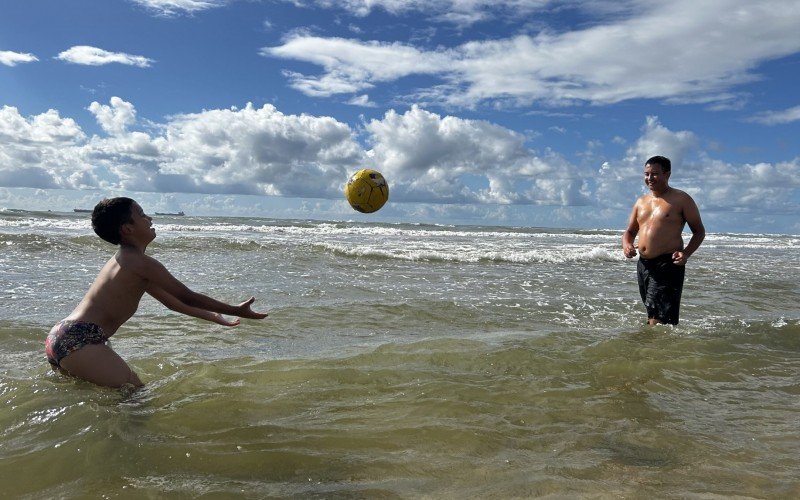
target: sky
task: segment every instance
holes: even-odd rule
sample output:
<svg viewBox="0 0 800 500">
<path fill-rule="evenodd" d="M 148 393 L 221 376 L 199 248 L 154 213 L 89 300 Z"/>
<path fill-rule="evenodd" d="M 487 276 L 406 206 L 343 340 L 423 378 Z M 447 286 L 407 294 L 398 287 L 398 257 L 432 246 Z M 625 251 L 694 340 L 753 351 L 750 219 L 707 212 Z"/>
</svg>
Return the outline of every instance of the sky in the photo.
<svg viewBox="0 0 800 500">
<path fill-rule="evenodd" d="M 63 211 L 91 207 L 104 196 L 134 196 L 148 212 L 184 210 L 186 214 L 579 228 L 624 228 L 635 199 L 644 193 L 643 168 L 648 157 L 661 154 L 672 159 L 671 185 L 693 196 L 709 232 L 800 233 L 800 41 L 800 2 L 793 0 L 369 0 L 2 0 L 0 19 L 0 208 Z M 378 213 L 366 215 L 352 211 L 342 194 L 347 177 L 363 167 L 381 171 L 390 185 L 390 200 Z"/>
</svg>

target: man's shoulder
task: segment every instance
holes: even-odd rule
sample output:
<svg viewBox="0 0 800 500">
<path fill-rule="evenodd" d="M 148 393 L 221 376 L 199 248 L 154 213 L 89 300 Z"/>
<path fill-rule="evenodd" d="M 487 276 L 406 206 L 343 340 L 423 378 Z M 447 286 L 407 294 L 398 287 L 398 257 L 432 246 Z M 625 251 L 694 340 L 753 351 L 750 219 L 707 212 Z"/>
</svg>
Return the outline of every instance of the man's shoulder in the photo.
<svg viewBox="0 0 800 500">
<path fill-rule="evenodd" d="M 675 201 L 680 202 L 693 201 L 693 198 L 686 192 L 682 190 L 676 188 L 670 187 L 671 192 L 671 196 L 673 197 Z"/>
</svg>

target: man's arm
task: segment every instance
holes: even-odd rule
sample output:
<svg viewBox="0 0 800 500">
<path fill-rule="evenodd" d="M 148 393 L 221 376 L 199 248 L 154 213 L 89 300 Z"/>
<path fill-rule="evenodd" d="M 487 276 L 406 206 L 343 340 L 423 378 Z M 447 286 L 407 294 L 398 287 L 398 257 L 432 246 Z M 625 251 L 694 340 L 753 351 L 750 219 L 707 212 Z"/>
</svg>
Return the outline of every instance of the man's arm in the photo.
<svg viewBox="0 0 800 500">
<path fill-rule="evenodd" d="M 632 258 L 636 256 L 637 252 L 634 243 L 639 230 L 638 217 L 638 207 L 639 203 L 638 199 L 632 210 L 627 227 L 622 236 L 622 249 L 626 258 Z"/>
<path fill-rule="evenodd" d="M 692 233 L 692 237 L 686 247 L 681 251 L 673 252 L 673 262 L 678 265 L 685 265 L 689 257 L 699 248 L 705 237 L 705 229 L 703 225 L 698 207 L 692 198 L 687 194 L 683 209 L 683 216 Z"/>
</svg>

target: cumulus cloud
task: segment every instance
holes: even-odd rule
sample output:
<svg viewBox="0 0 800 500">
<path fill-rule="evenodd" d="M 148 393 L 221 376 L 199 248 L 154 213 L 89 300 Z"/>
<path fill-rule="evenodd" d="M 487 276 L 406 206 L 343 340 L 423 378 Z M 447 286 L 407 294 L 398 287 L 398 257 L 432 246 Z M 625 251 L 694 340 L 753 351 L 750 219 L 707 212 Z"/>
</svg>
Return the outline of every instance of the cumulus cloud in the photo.
<svg viewBox="0 0 800 500">
<path fill-rule="evenodd" d="M 15 107 L 3 106 L 0 110 L 0 185 L 19 187 L 76 187 L 85 185 L 81 182 L 89 175 L 90 167 L 82 163 L 71 152 L 85 140 L 86 136 L 74 120 L 70 118 L 62 118 L 56 109 L 29 118 L 23 117 Z"/>
<path fill-rule="evenodd" d="M 144 68 L 150 67 L 154 60 L 142 56 L 111 52 L 96 47 L 88 46 L 74 46 L 69 49 L 58 54 L 57 59 L 74 64 L 96 66 L 116 63 Z"/>
<path fill-rule="evenodd" d="M 136 113 L 134 105 L 115 96 L 110 99 L 110 105 L 103 105 L 97 102 L 92 102 L 88 109 L 91 113 L 95 115 L 97 121 L 103 130 L 112 135 L 119 135 L 124 133 L 129 126 L 135 123 L 136 119 Z"/>
<path fill-rule="evenodd" d="M 691 131 L 672 131 L 661 124 L 657 117 L 647 117 L 641 131 L 641 135 L 637 141 L 627 149 L 625 157 L 621 159 L 604 163 L 597 173 L 596 198 L 601 205 L 622 209 L 631 207 L 636 198 L 644 193 L 643 173 L 645 160 L 655 155 L 662 155 L 671 159 L 673 166 L 672 184 L 685 190 L 692 191 L 693 186 L 701 186 L 708 182 L 693 175 L 691 167 L 686 171 L 686 158 L 697 150 L 698 140 Z"/>
<path fill-rule="evenodd" d="M 443 117 L 415 106 L 402 115 L 390 110 L 381 120 L 373 120 L 365 126 L 370 135 L 374 146 L 368 153 L 372 161 L 393 183 L 393 193 L 400 194 L 396 198 L 418 201 L 504 203 L 563 204 L 582 204 L 586 202 L 581 190 L 581 181 L 574 167 L 554 152 L 541 158 L 524 146 L 525 137 L 513 131 L 485 121 L 467 120 L 451 116 Z"/>
<path fill-rule="evenodd" d="M 767 125 L 780 125 L 800 121 L 800 105 L 783 110 L 777 111 L 768 111 L 756 114 L 755 116 L 751 117 L 749 121 L 760 123 Z"/>
<path fill-rule="evenodd" d="M 698 138 L 691 131 L 672 131 L 662 125 L 656 117 L 648 117 L 642 129 L 642 135 L 627 151 L 626 157 L 616 161 L 603 163 L 599 171 L 595 197 L 601 205 L 616 208 L 630 208 L 636 198 L 645 192 L 643 181 L 644 162 L 651 156 L 658 154 L 670 157 L 673 165 L 670 185 L 686 191 L 693 196 L 701 209 L 735 212 L 751 212 L 796 213 L 800 208 L 800 158 L 776 163 L 734 164 L 710 157 L 707 152 L 700 150 Z"/>
<path fill-rule="evenodd" d="M 328 116 L 286 115 L 273 106 L 216 109 L 174 116 L 145 133 L 139 129 L 134 105 L 115 96 L 108 104 L 92 103 L 88 108 L 102 126 L 105 135 L 87 136 L 72 118 L 62 117 L 56 109 L 25 118 L 12 106 L 0 107 L 0 186 L 13 187 L 96 189 L 163 193 L 252 194 L 340 200 L 342 187 L 351 172 L 366 166 L 382 171 L 391 185 L 392 201 L 474 205 L 587 207 L 588 212 L 627 211 L 643 192 L 642 167 L 648 156 L 663 154 L 674 160 L 671 184 L 692 194 L 703 211 L 789 214 L 800 212 L 800 158 L 773 163 L 731 164 L 714 158 L 700 148 L 701 141 L 692 131 L 668 129 L 656 116 L 645 119 L 639 138 L 629 144 L 624 156 L 595 166 L 576 166 L 556 152 L 530 150 L 523 135 L 493 123 L 437 114 L 415 106 L 403 112 L 391 111 L 362 125 L 369 150 L 359 144 L 351 127 Z"/>
<path fill-rule="evenodd" d="M 132 104 L 115 97 L 106 105 L 95 102 L 88 107 L 108 135 L 87 138 L 72 119 L 62 119 L 55 110 L 29 118 L 22 117 L 16 109 L 7 107 L 0 109 L 0 167 L 3 174 L 0 185 L 11 183 L 14 172 L 30 179 L 22 184 L 30 187 L 109 188 L 138 191 L 255 194 L 333 198 L 341 196 L 341 189 L 349 171 L 361 163 L 364 152 L 356 142 L 349 126 L 329 117 L 317 117 L 306 115 L 285 115 L 272 106 L 256 108 L 249 104 L 243 109 L 212 110 L 170 117 L 154 134 L 131 130 L 136 124 L 136 110 Z"/>
<path fill-rule="evenodd" d="M 244 109 L 212 110 L 174 117 L 166 126 L 165 140 L 168 159 L 162 165 L 163 173 L 185 176 L 205 184 L 225 186 L 229 184 L 237 187 L 235 191 L 290 196 L 325 197 L 338 196 L 348 171 L 360 162 L 363 152 L 355 141 L 349 126 L 329 117 L 316 117 L 308 115 L 285 115 L 269 104 L 257 109 L 248 104 Z"/>
<path fill-rule="evenodd" d="M 761 63 L 800 51 L 800 38 L 795 34 L 800 17 L 800 3 L 784 1 L 714 0 L 699 3 L 693 0 L 677 0 L 673 2 L 631 2 L 627 14 L 607 22 L 601 17 L 596 24 L 580 30 L 560 33 L 548 31 L 498 40 L 472 41 L 453 48 L 422 49 L 406 44 L 318 37 L 305 34 L 293 34 L 281 46 L 262 48 L 261 55 L 310 62 L 324 69 L 321 75 L 288 74 L 292 86 L 307 95 L 327 96 L 339 93 L 356 93 L 376 85 L 411 75 L 432 75 L 440 78 L 443 84 L 420 91 L 417 95 L 432 101 L 470 107 L 487 100 L 511 101 L 518 104 L 542 103 L 557 104 L 580 102 L 607 104 L 633 99 L 645 98 L 716 104 L 740 98 L 730 88 L 759 77 L 752 71 Z"/>
<path fill-rule="evenodd" d="M 0 50 L 0 64 L 13 67 L 21 63 L 27 63 L 34 62 L 39 60 L 35 55 L 28 53 L 22 53 L 10 51 L 4 51 Z"/>
</svg>

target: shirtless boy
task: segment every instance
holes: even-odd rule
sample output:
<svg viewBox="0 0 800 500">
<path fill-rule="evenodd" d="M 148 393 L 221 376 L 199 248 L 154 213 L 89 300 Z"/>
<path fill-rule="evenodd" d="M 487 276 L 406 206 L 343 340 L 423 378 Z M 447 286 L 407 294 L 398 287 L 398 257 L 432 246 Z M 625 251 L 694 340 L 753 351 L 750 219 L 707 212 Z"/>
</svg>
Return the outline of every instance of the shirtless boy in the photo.
<svg viewBox="0 0 800 500">
<path fill-rule="evenodd" d="M 621 237 L 624 256 L 631 259 L 637 255 L 637 246 L 633 244 L 638 234 L 638 252 L 640 256 L 637 266 L 639 290 L 648 314 L 648 324 L 678 324 L 681 295 L 684 281 L 686 262 L 704 240 L 705 232 L 698 208 L 693 199 L 686 193 L 669 186 L 668 181 L 671 174 L 671 161 L 663 156 L 655 156 L 647 160 L 644 170 L 644 182 L 651 192 L 640 197 L 634 205 L 627 228 Z M 681 233 L 685 223 L 689 226 L 692 236 L 685 248 Z"/>
<path fill-rule="evenodd" d="M 114 256 L 105 264 L 82 300 L 69 316 L 54 326 L 46 338 L 46 355 L 54 370 L 103 386 L 118 387 L 128 384 L 138 387 L 143 385 L 138 376 L 106 342 L 135 312 L 144 293 L 148 293 L 171 310 L 227 326 L 237 326 L 240 319 L 231 320 L 224 318 L 222 314 L 254 319 L 264 318 L 268 314 L 251 311 L 253 297 L 237 305 L 226 304 L 191 290 L 170 274 L 166 268 L 155 259 L 144 254 L 146 247 L 156 237 L 151 219 L 133 199 L 120 197 L 101 201 L 92 212 L 92 225 L 95 232 L 103 239 L 120 247 Z"/>
</svg>

